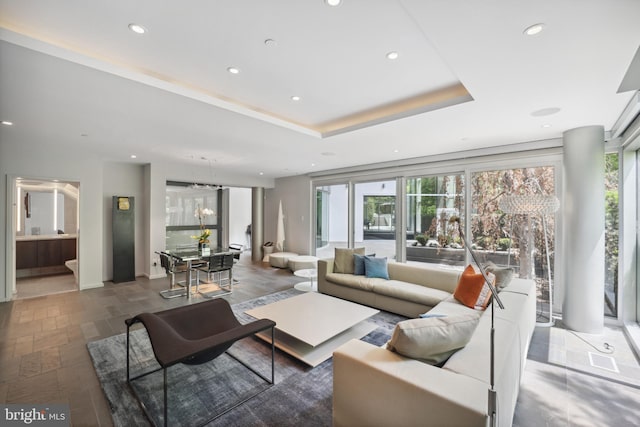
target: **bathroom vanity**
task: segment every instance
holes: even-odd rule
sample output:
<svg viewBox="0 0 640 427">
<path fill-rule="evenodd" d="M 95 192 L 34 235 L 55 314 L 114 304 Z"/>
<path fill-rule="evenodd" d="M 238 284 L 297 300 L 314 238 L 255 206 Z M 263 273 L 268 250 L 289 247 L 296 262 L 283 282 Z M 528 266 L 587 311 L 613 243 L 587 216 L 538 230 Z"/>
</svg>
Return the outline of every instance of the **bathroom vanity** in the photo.
<svg viewBox="0 0 640 427">
<path fill-rule="evenodd" d="M 63 273 L 68 273 L 69 269 L 65 266 L 65 262 L 71 260 L 76 259 L 76 246 L 77 236 L 74 234 L 60 234 L 56 235 L 38 235 L 16 236 L 16 277 L 21 278 Z"/>
</svg>

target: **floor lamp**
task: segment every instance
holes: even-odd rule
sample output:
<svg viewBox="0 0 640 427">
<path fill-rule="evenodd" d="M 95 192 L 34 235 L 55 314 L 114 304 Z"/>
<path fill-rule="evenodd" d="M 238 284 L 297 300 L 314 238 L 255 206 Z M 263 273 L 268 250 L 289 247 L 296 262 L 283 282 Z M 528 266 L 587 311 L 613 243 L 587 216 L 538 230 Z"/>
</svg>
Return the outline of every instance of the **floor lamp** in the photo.
<svg viewBox="0 0 640 427">
<path fill-rule="evenodd" d="M 454 216 L 449 219 L 449 223 L 456 223 L 460 237 L 469 253 L 473 261 L 477 266 L 490 290 L 491 294 L 491 319 L 490 342 L 490 388 L 488 392 L 488 412 L 490 419 L 490 426 L 495 427 L 497 423 L 496 415 L 497 411 L 497 393 L 495 390 L 495 380 L 494 376 L 495 370 L 495 338 L 494 317 L 495 303 L 498 304 L 499 308 L 504 309 L 504 306 L 498 295 L 497 291 L 492 282 L 487 275 L 483 267 L 478 261 L 476 256 L 466 239 L 461 226 L 459 216 Z"/>
<path fill-rule="evenodd" d="M 527 215 L 539 215 L 542 219 L 544 234 L 545 247 L 549 292 L 549 322 L 537 322 L 536 326 L 553 326 L 553 287 L 551 275 L 546 215 L 555 213 L 559 207 L 559 201 L 555 196 L 551 195 L 530 194 L 528 195 L 512 195 L 504 196 L 499 202 L 499 207 L 504 213 L 512 215 L 511 226 L 511 230 L 513 230 L 513 225 L 514 215 L 518 214 Z M 509 241 L 509 254 L 508 263 L 510 263 L 511 238 Z"/>
</svg>

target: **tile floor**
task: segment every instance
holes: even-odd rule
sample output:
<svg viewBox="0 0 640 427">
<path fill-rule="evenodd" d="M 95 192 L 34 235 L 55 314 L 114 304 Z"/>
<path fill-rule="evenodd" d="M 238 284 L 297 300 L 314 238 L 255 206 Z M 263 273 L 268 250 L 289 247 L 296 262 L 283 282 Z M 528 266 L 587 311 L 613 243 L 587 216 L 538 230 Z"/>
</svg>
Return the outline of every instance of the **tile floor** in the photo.
<svg viewBox="0 0 640 427">
<path fill-rule="evenodd" d="M 64 293 L 0 303 L 0 403 L 66 403 L 70 405 L 72 426 L 112 426 L 109 408 L 101 390 L 86 348 L 87 342 L 125 332 L 124 319 L 143 311 L 156 311 L 188 303 L 184 297 L 165 301 L 157 292 L 167 287 L 167 279 L 150 280 L 139 277 L 135 282 L 118 284 L 106 283 L 104 288 Z M 607 327 L 604 336 L 575 335 L 558 324 L 552 328 L 536 328 L 532 342 L 514 419 L 514 426 L 640 426 L 640 365 L 619 328 Z M 226 297 L 232 304 L 292 287 L 299 279 L 286 270 L 275 269 L 261 263 L 252 263 L 249 256 L 245 256 L 234 270 L 234 277 L 239 280 L 232 295 Z M 604 351 L 604 341 L 615 347 L 613 355 L 619 372 L 592 367 L 589 361 L 589 353 L 600 354 L 592 345 Z"/>
<path fill-rule="evenodd" d="M 16 284 L 17 293 L 15 298 L 18 299 L 31 298 L 58 293 L 73 291 L 78 289 L 73 273 L 69 273 L 67 274 L 60 274 L 36 277 L 17 279 Z"/>
</svg>

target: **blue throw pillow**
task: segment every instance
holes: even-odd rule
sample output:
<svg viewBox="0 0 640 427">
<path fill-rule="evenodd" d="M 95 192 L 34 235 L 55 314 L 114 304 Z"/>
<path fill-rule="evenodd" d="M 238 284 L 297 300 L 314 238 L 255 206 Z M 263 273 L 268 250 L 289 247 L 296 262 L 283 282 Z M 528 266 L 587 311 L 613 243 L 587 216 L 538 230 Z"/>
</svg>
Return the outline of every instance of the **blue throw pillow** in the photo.
<svg viewBox="0 0 640 427">
<path fill-rule="evenodd" d="M 364 259 L 365 257 L 364 255 L 354 254 L 354 275 L 365 275 L 365 263 Z"/>
<path fill-rule="evenodd" d="M 365 269 L 365 273 L 366 277 L 371 278 L 380 278 L 389 280 L 387 265 L 387 258 L 377 258 L 366 256 L 364 258 Z"/>
<path fill-rule="evenodd" d="M 446 315 L 444 314 L 431 314 L 427 312 L 419 315 L 420 318 L 437 318 L 446 317 Z"/>
</svg>

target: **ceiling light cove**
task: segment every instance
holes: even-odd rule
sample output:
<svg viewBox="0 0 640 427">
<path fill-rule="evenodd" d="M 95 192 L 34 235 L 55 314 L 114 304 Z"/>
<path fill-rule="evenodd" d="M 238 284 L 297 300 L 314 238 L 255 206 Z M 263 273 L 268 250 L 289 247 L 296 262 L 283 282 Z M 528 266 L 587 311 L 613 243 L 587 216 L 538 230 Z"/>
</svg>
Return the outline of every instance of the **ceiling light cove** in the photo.
<svg viewBox="0 0 640 427">
<path fill-rule="evenodd" d="M 532 36 L 536 35 L 542 32 L 545 27 L 545 24 L 541 23 L 537 23 L 526 28 L 523 32 L 525 35 Z"/>
<path fill-rule="evenodd" d="M 128 28 L 132 31 L 137 34 L 144 34 L 148 31 L 147 30 L 144 26 L 138 24 L 132 23 L 128 25 Z"/>
<path fill-rule="evenodd" d="M 390 60 L 394 60 L 398 59 L 399 55 L 397 51 L 391 51 L 386 54 L 386 58 Z"/>
<path fill-rule="evenodd" d="M 240 72 L 240 70 L 238 68 L 234 67 L 228 67 L 227 70 L 229 73 L 234 74 L 239 74 Z"/>
</svg>

